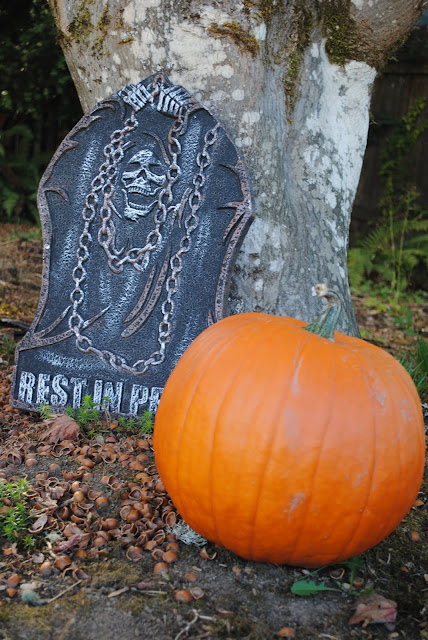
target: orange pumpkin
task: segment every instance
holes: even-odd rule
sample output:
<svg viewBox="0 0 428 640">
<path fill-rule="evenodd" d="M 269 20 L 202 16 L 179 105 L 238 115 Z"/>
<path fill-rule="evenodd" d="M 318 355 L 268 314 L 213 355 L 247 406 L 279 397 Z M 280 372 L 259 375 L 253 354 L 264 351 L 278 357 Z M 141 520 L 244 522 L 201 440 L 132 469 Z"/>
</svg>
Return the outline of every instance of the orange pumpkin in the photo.
<svg viewBox="0 0 428 640">
<path fill-rule="evenodd" d="M 247 559 L 312 567 L 338 562 L 372 547 L 394 530 L 411 506 L 420 487 L 424 463 L 424 440 L 421 404 L 410 376 L 392 356 L 367 342 L 336 332 L 331 340 L 338 311 L 335 295 L 323 285 L 317 285 L 317 294 L 327 296 L 328 306 L 322 317 L 310 326 L 291 318 L 252 313 L 231 316 L 211 326 L 196 339 L 181 358 L 166 385 L 155 419 L 154 444 L 156 463 L 163 482 L 183 519 L 201 535 Z"/>
</svg>

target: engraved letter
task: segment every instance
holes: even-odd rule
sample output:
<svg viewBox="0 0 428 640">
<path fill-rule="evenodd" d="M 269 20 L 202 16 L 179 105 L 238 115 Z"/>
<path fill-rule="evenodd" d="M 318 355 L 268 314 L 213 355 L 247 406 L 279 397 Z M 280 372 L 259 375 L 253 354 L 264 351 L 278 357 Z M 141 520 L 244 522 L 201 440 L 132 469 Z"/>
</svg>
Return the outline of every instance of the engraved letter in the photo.
<svg viewBox="0 0 428 640">
<path fill-rule="evenodd" d="M 32 404 L 32 399 L 33 391 L 35 383 L 35 376 L 33 373 L 22 371 L 20 379 L 18 396 L 20 401 L 28 404 Z"/>
<path fill-rule="evenodd" d="M 77 378 L 72 377 L 69 382 L 74 384 L 73 391 L 73 399 L 72 408 L 79 408 L 81 404 L 82 390 L 83 386 L 87 384 L 87 379 Z"/>
<path fill-rule="evenodd" d="M 40 373 L 38 377 L 38 383 L 37 388 L 36 401 L 37 405 L 48 404 L 49 402 L 48 396 L 49 390 L 49 385 L 47 384 L 50 380 L 50 374 Z"/>
<path fill-rule="evenodd" d="M 56 406 L 65 406 L 67 402 L 68 397 L 66 391 L 61 385 L 68 386 L 68 380 L 65 376 L 58 374 L 60 375 L 55 375 L 52 381 L 52 388 L 55 393 L 51 395 L 50 400 L 51 405 Z"/>
<path fill-rule="evenodd" d="M 104 383 L 103 399 L 107 398 L 105 406 L 114 412 L 119 413 L 121 404 L 123 389 L 123 383 L 119 382 L 115 383 L 115 391 L 112 382 L 109 381 Z"/>
<path fill-rule="evenodd" d="M 160 398 L 163 391 L 163 387 L 152 387 L 151 391 L 149 407 L 150 412 L 153 414 L 155 413 L 160 401 Z"/>
<path fill-rule="evenodd" d="M 101 380 L 96 379 L 94 383 L 94 387 L 93 400 L 95 405 L 97 405 L 101 406 L 102 402 L 103 385 L 103 381 Z"/>
<path fill-rule="evenodd" d="M 143 386 L 135 384 L 132 387 L 130 403 L 130 413 L 134 415 L 138 415 L 138 411 L 139 407 L 147 402 L 148 398 L 148 387 Z"/>
</svg>

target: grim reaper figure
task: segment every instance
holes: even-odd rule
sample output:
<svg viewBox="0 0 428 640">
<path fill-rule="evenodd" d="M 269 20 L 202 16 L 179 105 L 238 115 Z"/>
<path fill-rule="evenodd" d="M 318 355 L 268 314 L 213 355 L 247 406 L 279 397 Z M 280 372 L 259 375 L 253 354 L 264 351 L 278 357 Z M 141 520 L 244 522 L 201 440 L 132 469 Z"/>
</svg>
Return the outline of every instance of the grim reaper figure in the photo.
<svg viewBox="0 0 428 640">
<path fill-rule="evenodd" d="M 134 85 L 129 85 L 87 113 L 61 144 L 42 179 L 39 191 L 39 206 L 44 232 L 44 267 L 42 292 L 35 320 L 19 348 L 17 366 L 28 371 L 59 371 L 67 376 L 82 375 L 112 380 L 139 377 L 150 378 L 150 384 L 163 385 L 181 354 L 203 329 L 223 316 L 227 297 L 229 274 L 241 242 L 253 216 L 252 200 L 244 166 L 231 140 L 216 119 L 181 87 L 172 85 L 161 73 Z"/>
</svg>

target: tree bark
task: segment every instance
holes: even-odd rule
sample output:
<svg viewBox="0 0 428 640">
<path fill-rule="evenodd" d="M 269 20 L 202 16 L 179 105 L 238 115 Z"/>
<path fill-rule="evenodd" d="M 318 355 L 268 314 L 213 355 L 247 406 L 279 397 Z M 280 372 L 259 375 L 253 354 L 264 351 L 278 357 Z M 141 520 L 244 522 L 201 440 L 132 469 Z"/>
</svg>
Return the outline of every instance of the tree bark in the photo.
<svg viewBox="0 0 428 640">
<path fill-rule="evenodd" d="M 358 333 L 347 280 L 347 251 L 349 222 L 366 144 L 369 119 L 370 92 L 376 73 L 376 66 L 382 63 L 391 47 L 401 39 L 416 22 L 426 3 L 406 0 L 320 0 L 302 1 L 198 0 L 49 0 L 56 21 L 61 43 L 84 110 L 129 83 L 133 83 L 162 70 L 174 84 L 183 85 L 218 117 L 240 148 L 252 180 L 257 216 L 244 242 L 234 271 L 228 312 L 262 311 L 311 321 L 320 311 L 318 300 L 312 296 L 312 286 L 323 281 L 341 294 L 345 308 L 338 328 L 351 335 Z"/>
</svg>

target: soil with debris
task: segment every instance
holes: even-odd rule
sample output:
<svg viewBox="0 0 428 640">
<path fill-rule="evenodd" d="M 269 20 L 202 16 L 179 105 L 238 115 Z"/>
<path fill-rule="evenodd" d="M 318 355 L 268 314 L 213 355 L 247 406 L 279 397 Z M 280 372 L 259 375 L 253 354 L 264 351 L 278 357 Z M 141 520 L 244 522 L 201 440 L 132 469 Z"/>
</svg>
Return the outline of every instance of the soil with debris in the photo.
<svg viewBox="0 0 428 640">
<path fill-rule="evenodd" d="M 48 427 L 39 415 L 12 409 L 9 405 L 13 343 L 18 341 L 35 312 L 40 284 L 41 240 L 11 225 L 0 225 L 0 334 L 5 335 L 0 366 L 0 479 L 11 481 L 26 477 L 30 485 L 27 501 L 32 510 L 27 529 L 35 544 L 26 551 L 22 535 L 17 543 L 0 536 L 0 640 L 136 640 L 234 639 L 265 640 L 283 637 L 302 639 L 395 638 L 428 639 L 428 478 L 408 516 L 389 537 L 354 563 L 325 567 L 313 573 L 303 569 L 244 561 L 226 550 L 198 540 L 186 545 L 180 538 L 179 517 L 165 491 L 154 464 L 151 435 L 124 432 L 120 424 L 108 420 L 90 436 L 80 433 L 76 439 L 41 440 Z M 414 340 L 376 312 L 374 319 L 364 308 L 364 300 L 355 299 L 359 322 L 380 344 L 386 339 L 396 352 L 411 345 Z M 315 594 L 303 596 L 296 593 L 304 580 L 312 584 Z M 414 313 L 422 328 L 424 311 L 417 307 Z M 361 595 L 369 590 L 379 597 Z"/>
</svg>

